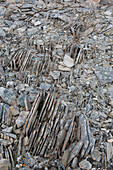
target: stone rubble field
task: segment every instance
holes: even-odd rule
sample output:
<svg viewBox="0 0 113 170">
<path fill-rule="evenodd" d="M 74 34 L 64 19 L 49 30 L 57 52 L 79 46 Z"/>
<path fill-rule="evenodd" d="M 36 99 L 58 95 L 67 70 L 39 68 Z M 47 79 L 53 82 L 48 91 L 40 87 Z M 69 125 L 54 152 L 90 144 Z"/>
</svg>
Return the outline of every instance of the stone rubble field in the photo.
<svg viewBox="0 0 113 170">
<path fill-rule="evenodd" d="M 113 168 L 113 77 L 113 0 L 74 0 L 52 0 L 33 0 L 0 0 L 0 170 L 83 170 L 112 170 Z"/>
</svg>

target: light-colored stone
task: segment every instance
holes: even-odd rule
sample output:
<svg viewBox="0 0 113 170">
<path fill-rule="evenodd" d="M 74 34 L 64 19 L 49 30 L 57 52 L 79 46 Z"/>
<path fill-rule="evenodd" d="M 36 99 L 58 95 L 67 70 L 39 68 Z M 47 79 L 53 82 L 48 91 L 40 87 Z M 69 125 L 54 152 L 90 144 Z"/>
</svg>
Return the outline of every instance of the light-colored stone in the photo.
<svg viewBox="0 0 113 170">
<path fill-rule="evenodd" d="M 64 61 L 63 61 L 65 65 L 66 66 L 70 68 L 74 66 L 74 61 L 71 57 L 66 54 L 64 57 Z"/>
<path fill-rule="evenodd" d="M 92 164 L 88 161 L 86 160 L 84 160 L 80 162 L 79 165 L 80 168 L 86 170 L 90 170 L 92 168 Z"/>
<path fill-rule="evenodd" d="M 113 150 L 112 143 L 107 142 L 106 145 L 107 158 L 108 163 L 113 156 Z"/>
</svg>

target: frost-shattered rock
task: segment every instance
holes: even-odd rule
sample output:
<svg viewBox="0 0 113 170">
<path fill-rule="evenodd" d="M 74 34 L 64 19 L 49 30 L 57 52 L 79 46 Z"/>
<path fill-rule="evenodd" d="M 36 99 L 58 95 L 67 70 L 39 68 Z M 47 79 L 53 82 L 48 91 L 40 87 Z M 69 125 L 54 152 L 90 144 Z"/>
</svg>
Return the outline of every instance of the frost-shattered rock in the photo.
<svg viewBox="0 0 113 170">
<path fill-rule="evenodd" d="M 93 169 L 103 168 L 112 169 L 113 160 L 111 156 L 111 151 L 112 145 L 107 143 L 113 143 L 112 115 L 113 109 L 113 90 L 112 86 L 113 80 L 113 65 L 112 50 L 113 42 L 112 10 L 113 12 L 112 0 L 82 0 L 75 0 L 53 1 L 49 1 L 17 0 L 1 0 L 0 3 L 0 159 L 5 158 L 9 159 L 12 169 L 64 169 L 69 170 L 74 169 L 79 170 L 88 164 L 90 168 L 90 161 Z M 26 153 L 31 155 L 27 158 Z M 19 162 L 17 158 L 21 155 Z M 85 163 L 80 164 L 84 159 Z M 28 160 L 31 160 L 29 164 Z"/>
</svg>

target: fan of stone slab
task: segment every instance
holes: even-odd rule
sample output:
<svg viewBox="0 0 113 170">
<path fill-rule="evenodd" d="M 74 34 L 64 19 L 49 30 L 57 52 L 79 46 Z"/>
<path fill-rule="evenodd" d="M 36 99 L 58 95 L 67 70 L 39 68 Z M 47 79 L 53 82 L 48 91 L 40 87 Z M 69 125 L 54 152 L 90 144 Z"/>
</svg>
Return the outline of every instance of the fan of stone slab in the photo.
<svg viewBox="0 0 113 170">
<path fill-rule="evenodd" d="M 62 106 L 61 102 L 51 95 L 52 94 L 39 93 L 36 98 L 33 104 L 31 111 L 30 111 L 23 128 L 23 134 L 20 136 L 18 148 L 18 152 L 20 155 L 24 155 L 25 153 L 29 153 L 33 156 L 38 156 L 44 159 L 38 160 L 37 161 L 37 166 L 40 166 L 45 167 L 45 166 L 49 167 L 53 166 L 57 167 L 59 161 L 59 166 L 62 167 L 66 167 L 70 166 L 74 168 L 76 167 L 76 166 L 79 162 L 81 158 L 86 157 L 89 153 L 93 151 L 95 143 L 95 139 L 92 136 L 87 118 L 84 113 L 73 113 L 73 117 L 70 117 L 70 113 L 67 108 L 66 106 Z"/>
<path fill-rule="evenodd" d="M 20 49 L 21 50 L 17 50 L 16 53 L 15 51 L 11 58 L 10 64 L 11 68 L 11 70 L 20 71 L 26 71 L 27 68 L 31 61 L 32 55 L 31 56 L 31 51 L 30 50 L 26 50 Z"/>
</svg>

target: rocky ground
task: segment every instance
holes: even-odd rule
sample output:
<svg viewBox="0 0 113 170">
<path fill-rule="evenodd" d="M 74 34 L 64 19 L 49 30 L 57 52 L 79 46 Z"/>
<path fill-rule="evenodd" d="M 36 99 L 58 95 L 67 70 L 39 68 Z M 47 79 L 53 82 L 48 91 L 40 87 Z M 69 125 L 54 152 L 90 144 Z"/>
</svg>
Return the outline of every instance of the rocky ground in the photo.
<svg viewBox="0 0 113 170">
<path fill-rule="evenodd" d="M 102 0 L 89 1 L 79 0 L 75 1 L 67 0 L 57 1 L 27 0 L 21 1 L 17 0 L 1 0 L 0 3 L 0 170 L 5 169 L 34 169 L 69 170 L 74 169 L 78 170 L 82 169 L 97 170 L 95 169 L 108 170 L 113 170 L 113 115 L 113 0 L 106 1 Z"/>
</svg>

